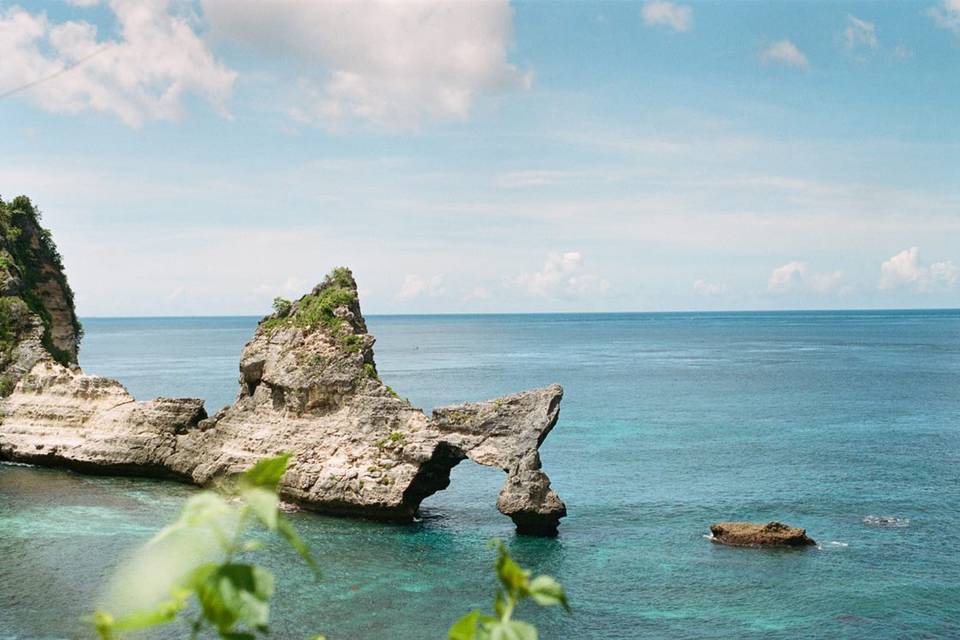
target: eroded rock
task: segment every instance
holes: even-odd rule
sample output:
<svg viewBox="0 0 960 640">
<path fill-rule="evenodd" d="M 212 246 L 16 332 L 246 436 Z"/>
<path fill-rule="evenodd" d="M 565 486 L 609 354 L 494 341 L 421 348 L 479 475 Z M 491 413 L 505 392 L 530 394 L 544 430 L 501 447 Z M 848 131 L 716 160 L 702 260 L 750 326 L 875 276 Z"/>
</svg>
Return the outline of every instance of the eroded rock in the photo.
<svg viewBox="0 0 960 640">
<path fill-rule="evenodd" d="M 487 401 L 437 408 L 430 417 L 400 398 L 379 379 L 373 355 L 374 338 L 367 333 L 352 273 L 339 268 L 299 301 L 278 305 L 277 312 L 263 319 L 241 355 L 238 400 L 210 418 L 199 399 L 159 399 L 139 403 L 116 381 L 83 374 L 73 361 L 56 361 L 49 346 L 62 355 L 70 345 L 62 319 L 73 318 L 72 299 L 63 295 L 47 316 L 62 318 L 52 328 L 27 312 L 18 325 L 26 328 L 14 339 L 16 384 L 9 396 L 0 402 L 0 458 L 102 473 L 120 473 L 180 478 L 202 485 L 244 469 L 260 458 L 289 450 L 294 456 L 279 489 L 284 500 L 321 512 L 410 522 L 423 499 L 448 485 L 451 468 L 466 458 L 504 470 L 507 479 L 496 503 L 500 511 L 512 518 L 520 534 L 554 535 L 566 510 L 542 469 L 538 448 L 557 421 L 563 391 L 559 384 Z M 61 294 L 67 280 L 47 274 L 44 281 L 62 282 Z"/>
<path fill-rule="evenodd" d="M 805 529 L 794 527 L 778 522 L 773 521 L 765 524 L 742 522 L 730 522 L 715 524 L 710 527 L 711 533 L 711 541 L 716 543 L 734 546 L 753 547 L 797 547 L 815 545 L 815 541 L 807 536 Z"/>
</svg>

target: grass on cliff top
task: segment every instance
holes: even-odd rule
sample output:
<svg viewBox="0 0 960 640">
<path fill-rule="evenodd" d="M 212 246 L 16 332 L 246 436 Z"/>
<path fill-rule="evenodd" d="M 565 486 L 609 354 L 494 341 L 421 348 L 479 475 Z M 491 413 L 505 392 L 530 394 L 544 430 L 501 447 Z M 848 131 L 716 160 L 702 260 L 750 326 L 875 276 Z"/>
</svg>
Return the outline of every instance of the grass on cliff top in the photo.
<svg viewBox="0 0 960 640">
<path fill-rule="evenodd" d="M 354 280 L 350 270 L 342 266 L 331 271 L 327 276 L 319 293 L 304 295 L 295 305 L 281 298 L 274 299 L 275 314 L 264 321 L 262 325 L 265 331 L 271 332 L 284 327 L 293 326 L 310 329 L 321 327 L 327 329 L 332 335 L 336 335 L 344 322 L 342 318 L 337 317 L 335 312 L 340 307 L 355 304 L 357 300 Z M 356 335 L 350 334 L 341 338 L 342 346 L 351 351 L 359 350 L 359 341 Z"/>
</svg>

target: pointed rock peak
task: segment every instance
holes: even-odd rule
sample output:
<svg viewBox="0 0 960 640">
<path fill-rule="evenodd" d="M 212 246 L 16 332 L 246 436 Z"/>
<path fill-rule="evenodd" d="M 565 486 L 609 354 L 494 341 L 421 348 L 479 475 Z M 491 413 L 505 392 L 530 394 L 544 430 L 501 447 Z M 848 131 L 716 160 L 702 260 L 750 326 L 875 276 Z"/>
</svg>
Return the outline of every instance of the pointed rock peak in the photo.
<svg viewBox="0 0 960 640">
<path fill-rule="evenodd" d="M 279 328 L 294 326 L 309 331 L 320 329 L 333 336 L 338 337 L 350 334 L 367 334 L 367 329 L 360 308 L 356 282 L 351 271 L 345 267 L 339 267 L 332 270 L 323 281 L 294 303 L 277 297 L 274 301 L 274 313 L 264 319 L 261 323 L 261 328 L 270 333 Z"/>
</svg>

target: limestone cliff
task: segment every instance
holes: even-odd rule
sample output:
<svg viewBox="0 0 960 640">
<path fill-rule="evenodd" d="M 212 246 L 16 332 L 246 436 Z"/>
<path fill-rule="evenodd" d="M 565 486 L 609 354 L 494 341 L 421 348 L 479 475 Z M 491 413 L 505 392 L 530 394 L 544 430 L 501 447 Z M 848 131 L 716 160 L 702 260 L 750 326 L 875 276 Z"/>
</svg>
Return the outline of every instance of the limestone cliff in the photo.
<svg viewBox="0 0 960 640">
<path fill-rule="evenodd" d="M 84 374 L 75 365 L 77 331 L 70 352 L 69 336 L 53 318 L 73 318 L 71 303 L 68 316 L 49 312 L 49 324 L 29 325 L 14 337 L 15 349 L 33 340 L 48 346 L 16 366 L 30 366 L 18 375 L 13 392 L 0 403 L 0 458 L 90 471 L 172 477 L 203 484 L 244 469 L 259 458 L 288 450 L 295 455 L 279 489 L 284 498 L 320 512 L 410 522 L 423 499 L 448 485 L 451 468 L 466 458 L 503 469 L 507 477 L 496 506 L 512 518 L 519 533 L 554 535 L 566 509 L 541 468 L 538 448 L 557 421 L 562 390 L 559 384 L 488 401 L 435 409 L 431 417 L 400 398 L 379 379 L 373 355 L 374 338 L 367 333 L 352 273 L 339 268 L 298 302 L 277 304 L 277 312 L 263 319 L 241 355 L 238 400 L 209 419 L 199 399 L 160 399 L 136 402 L 118 382 Z M 66 362 L 51 355 L 49 344 L 58 355 L 73 354 Z M 60 270 L 60 288 L 69 292 Z"/>
<path fill-rule="evenodd" d="M 6 204 L 0 198 L 0 396 L 8 394 L 19 379 L 42 359 L 52 358 L 66 366 L 76 365 L 78 347 L 83 331 L 74 311 L 73 295 L 64 275 L 60 256 L 48 231 L 40 226 L 38 212 L 27 197 L 21 196 Z"/>
</svg>

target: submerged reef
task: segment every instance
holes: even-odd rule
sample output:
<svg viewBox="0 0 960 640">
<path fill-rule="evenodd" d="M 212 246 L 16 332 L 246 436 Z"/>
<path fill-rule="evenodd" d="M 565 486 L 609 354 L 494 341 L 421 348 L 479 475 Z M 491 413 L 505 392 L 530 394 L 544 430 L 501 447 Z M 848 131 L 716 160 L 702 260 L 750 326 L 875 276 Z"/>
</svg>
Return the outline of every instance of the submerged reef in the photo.
<svg viewBox="0 0 960 640">
<path fill-rule="evenodd" d="M 243 470 L 262 457 L 289 451 L 294 456 L 279 488 L 283 499 L 320 512 L 403 522 L 412 521 L 422 500 L 449 485 L 450 470 L 463 459 L 502 469 L 507 475 L 496 506 L 513 520 L 520 534 L 553 536 L 567 511 L 542 470 L 538 449 L 557 420 L 563 389 L 556 384 L 487 401 L 437 408 L 429 416 L 400 397 L 378 376 L 373 350 L 375 338 L 367 333 L 352 272 L 339 267 L 297 302 L 276 301 L 274 313 L 262 319 L 240 357 L 239 392 L 235 403 L 209 418 L 201 400 L 188 398 L 136 401 L 118 381 L 83 373 L 76 362 L 81 331 L 62 266 L 49 233 L 42 229 L 29 199 L 21 197 L 0 209 L 0 347 L 0 460 L 17 461 L 95 473 L 174 478 L 204 485 Z"/>
</svg>

